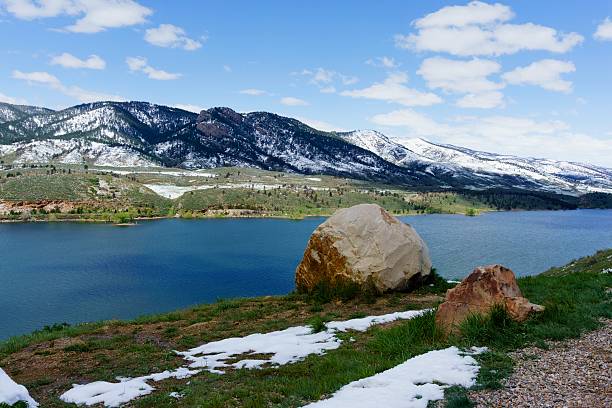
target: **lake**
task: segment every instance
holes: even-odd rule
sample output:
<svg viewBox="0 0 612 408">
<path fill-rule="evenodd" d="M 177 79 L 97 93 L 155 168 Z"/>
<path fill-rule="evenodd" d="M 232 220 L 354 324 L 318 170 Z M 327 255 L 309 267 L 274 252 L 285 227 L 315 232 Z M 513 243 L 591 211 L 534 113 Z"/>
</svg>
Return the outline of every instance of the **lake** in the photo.
<svg viewBox="0 0 612 408">
<path fill-rule="evenodd" d="M 311 233 L 324 218 L 310 218 L 299 221 L 276 219 L 228 219 L 188 220 L 172 219 L 142 222 L 136 227 L 122 228 L 104 224 L 48 223 L 0 224 L 0 339 L 28 332 L 56 322 L 72 323 L 115 318 L 126 319 L 231 297 L 285 294 L 294 289 L 294 272 Z M 501 212 L 472 217 L 457 215 L 436 215 L 401 217 L 404 221 L 414 226 L 429 246 L 434 266 L 446 278 L 463 278 L 478 264 L 503 263 L 520 276 L 534 274 L 612 245 L 612 210 L 578 210 L 551 212 Z"/>
</svg>

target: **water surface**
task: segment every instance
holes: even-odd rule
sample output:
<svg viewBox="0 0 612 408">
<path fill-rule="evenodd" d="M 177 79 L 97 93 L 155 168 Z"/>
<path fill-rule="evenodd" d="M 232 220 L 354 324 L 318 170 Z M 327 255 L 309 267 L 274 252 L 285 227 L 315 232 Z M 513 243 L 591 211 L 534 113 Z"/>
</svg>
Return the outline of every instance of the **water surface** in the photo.
<svg viewBox="0 0 612 408">
<path fill-rule="evenodd" d="M 25 333 L 55 322 L 77 322 L 116 318 L 132 318 L 144 314 L 168 311 L 221 298 L 289 293 L 294 287 L 294 272 L 311 233 L 324 218 L 311 218 L 301 221 L 274 219 L 255 219 L 165 220 L 142 222 L 136 227 L 122 228 L 104 224 L 55 223 L 0 224 L 0 338 Z M 436 215 L 401 217 L 404 221 L 413 225 L 428 244 L 434 265 L 446 278 L 461 278 L 479 264 L 501 263 L 511 268 L 519 275 L 533 274 L 612 245 L 612 210 L 578 210 L 551 212 L 510 212 L 490 213 L 475 217 L 452 215 Z"/>
</svg>

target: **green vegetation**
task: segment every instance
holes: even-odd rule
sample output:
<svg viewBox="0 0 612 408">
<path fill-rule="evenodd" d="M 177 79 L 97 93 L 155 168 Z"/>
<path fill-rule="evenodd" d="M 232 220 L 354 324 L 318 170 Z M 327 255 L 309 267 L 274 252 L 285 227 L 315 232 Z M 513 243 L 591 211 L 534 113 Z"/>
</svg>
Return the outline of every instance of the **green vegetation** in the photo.
<svg viewBox="0 0 612 408">
<path fill-rule="evenodd" d="M 579 197 L 514 190 L 411 191 L 388 185 L 328 176 L 313 177 L 253 169 L 227 168 L 210 169 L 205 173 L 171 169 L 118 169 L 114 172 L 104 169 L 65 165 L 29 165 L 0 172 L 0 220 L 26 221 L 31 220 L 61 221 L 74 220 L 125 223 L 138 218 L 173 217 L 192 218 L 238 216 L 258 217 L 269 216 L 299 219 L 308 216 L 328 216 L 338 209 L 362 203 L 375 203 L 398 215 L 446 213 L 474 216 L 487 211 L 520 209 L 531 210 L 548 210 L 586 208 L 612 208 L 612 194 L 590 193 Z M 154 193 L 147 185 L 173 186 L 187 192 L 172 200 Z"/>
<path fill-rule="evenodd" d="M 231 371 L 223 375 L 203 373 L 188 380 L 169 380 L 155 384 L 157 391 L 132 403 L 136 407 L 176 406 L 181 407 L 295 407 L 328 396 L 343 385 L 388 369 L 418 354 L 454 345 L 461 347 L 488 346 L 489 352 L 477 356 L 481 368 L 476 389 L 501 387 L 500 381 L 512 372 L 512 362 L 507 352 L 530 345 L 546 347 L 546 341 L 577 337 L 582 333 L 600 327 L 599 318 L 612 318 L 609 289 L 612 284 L 612 274 L 601 272 L 612 267 L 612 249 L 574 262 L 564 268 L 554 268 L 544 274 L 519 279 L 518 283 L 527 298 L 546 307 L 546 311 L 521 324 L 511 321 L 504 309 L 496 308 L 487 316 L 475 316 L 463 323 L 459 334 L 446 338 L 435 325 L 435 313 L 431 312 L 411 320 L 375 327 L 364 333 L 341 333 L 345 341 L 341 347 L 322 356 L 310 356 L 305 361 L 272 369 Z M 320 298 L 297 294 L 280 297 L 225 300 L 180 311 L 145 317 L 128 322 L 104 322 L 77 326 L 55 325 L 30 335 L 11 339 L 0 344 L 0 363 L 15 380 L 29 387 L 33 396 L 46 407 L 68 407 L 57 399 L 58 391 L 69 389 L 74 381 L 112 380 L 116 376 L 132 376 L 180 366 L 182 362 L 172 351 L 223 338 L 281 329 L 298 324 L 310 323 L 315 330 L 324 330 L 326 321 L 435 306 L 449 285 L 441 278 L 434 278 L 433 286 L 425 285 L 420 292 L 385 294 L 368 303 L 362 298 L 342 300 L 341 294 Z M 462 388 L 453 388 L 447 391 L 446 407 L 471 407 L 467 393 Z M 184 393 L 184 398 L 176 400 L 167 396 L 172 391 Z"/>
</svg>

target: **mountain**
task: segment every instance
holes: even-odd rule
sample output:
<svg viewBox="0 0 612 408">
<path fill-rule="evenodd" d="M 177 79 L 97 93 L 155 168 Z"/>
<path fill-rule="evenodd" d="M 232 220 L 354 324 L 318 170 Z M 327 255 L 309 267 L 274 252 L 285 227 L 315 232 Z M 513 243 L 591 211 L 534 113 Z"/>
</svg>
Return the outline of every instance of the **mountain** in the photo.
<svg viewBox="0 0 612 408">
<path fill-rule="evenodd" d="M 52 110 L 45 108 L 38 107 L 34 106 L 20 105 L 16 105 L 0 102 L 0 124 L 5 122 L 19 120 L 33 115 L 40 114 L 44 114 L 53 112 Z"/>
<path fill-rule="evenodd" d="M 297 120 L 265 112 L 238 113 L 228 108 L 211 108 L 198 114 L 175 108 L 143 102 L 98 102 L 80 105 L 57 111 L 36 107 L 0 103 L 0 159 L 17 164 L 57 162 L 64 163 L 86 163 L 102 166 L 162 166 L 188 168 L 202 168 L 226 166 L 254 167 L 263 169 L 308 174 L 326 174 L 414 187 L 438 189 L 444 188 L 479 189 L 495 188 L 520 189 L 577 194 L 594 191 L 612 192 L 612 170 L 584 164 L 492 154 L 449 145 L 436 144 L 420 139 L 397 142 L 376 131 L 364 130 L 349 132 L 325 132 L 314 129 Z"/>
<path fill-rule="evenodd" d="M 496 187 L 503 188 L 515 188 L 566 193 L 612 192 L 612 169 L 580 163 L 533 158 L 526 158 L 482 152 L 451 145 L 433 143 L 419 138 L 404 140 L 397 142 L 376 131 L 358 131 L 339 133 L 339 136 L 352 143 L 372 151 L 386 160 L 399 166 L 413 165 L 418 162 L 424 170 L 436 178 L 445 175 L 454 179 L 456 184 L 463 184 L 465 188 L 479 189 Z"/>
</svg>

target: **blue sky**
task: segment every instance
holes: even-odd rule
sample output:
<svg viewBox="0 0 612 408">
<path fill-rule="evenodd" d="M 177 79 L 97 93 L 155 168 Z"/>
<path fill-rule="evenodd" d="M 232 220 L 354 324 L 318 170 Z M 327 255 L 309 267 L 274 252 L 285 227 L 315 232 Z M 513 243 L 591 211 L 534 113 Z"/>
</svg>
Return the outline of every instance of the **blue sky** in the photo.
<svg viewBox="0 0 612 408">
<path fill-rule="evenodd" d="M 196 109 L 227 105 L 239 111 L 265 110 L 299 118 L 323 130 L 376 129 L 399 140 L 416 137 L 495 152 L 589 162 L 612 167 L 612 121 L 610 117 L 612 86 L 612 1 L 510 1 L 496 2 L 400 1 L 226 1 L 68 0 L 0 0 L 0 100 L 59 108 L 99 99 L 141 100 Z"/>
</svg>

